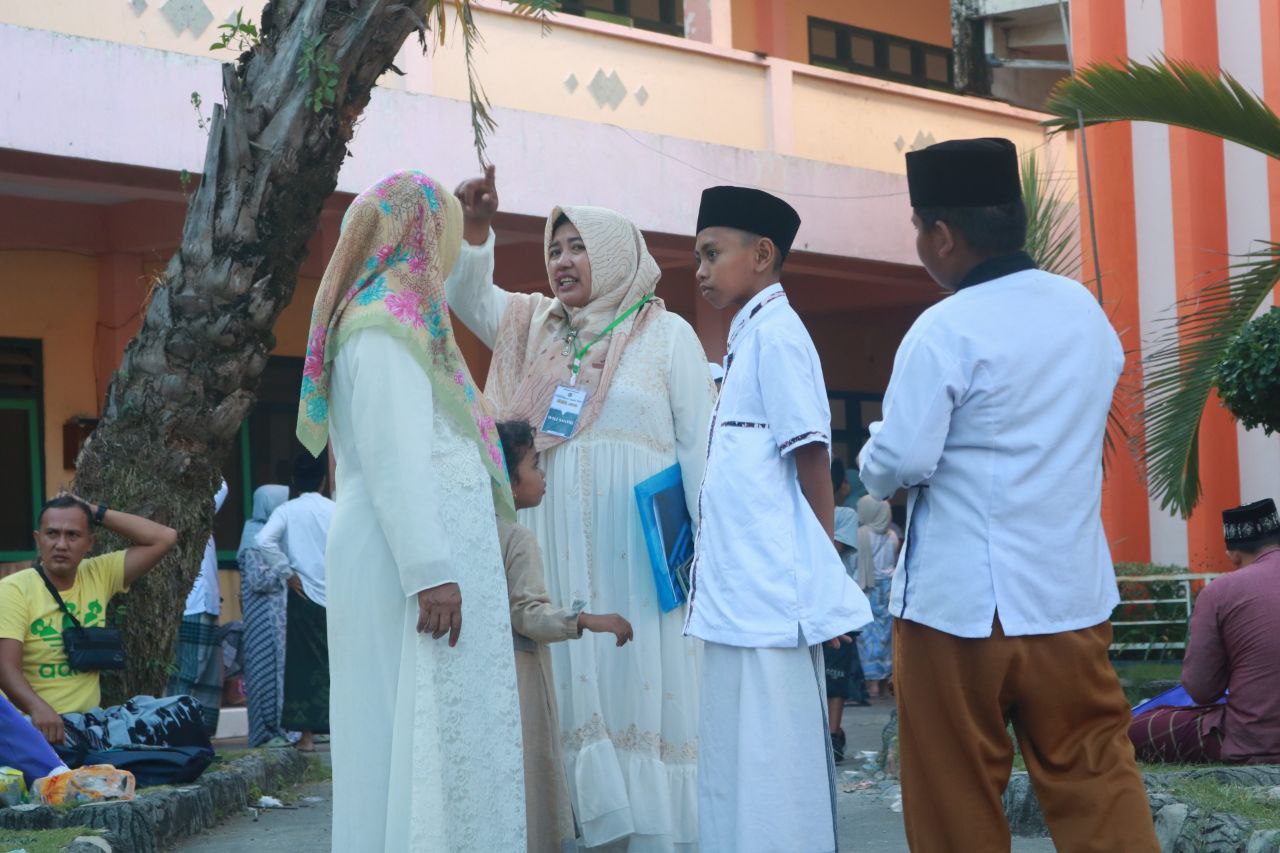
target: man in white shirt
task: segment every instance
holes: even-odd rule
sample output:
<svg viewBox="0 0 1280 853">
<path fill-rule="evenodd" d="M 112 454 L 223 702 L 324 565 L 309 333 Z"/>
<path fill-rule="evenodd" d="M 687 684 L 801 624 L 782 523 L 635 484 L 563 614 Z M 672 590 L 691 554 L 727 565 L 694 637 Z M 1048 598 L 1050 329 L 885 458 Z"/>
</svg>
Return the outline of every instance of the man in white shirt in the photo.
<svg viewBox="0 0 1280 853">
<path fill-rule="evenodd" d="M 167 689 L 169 696 L 190 695 L 201 704 L 204 727 L 212 738 L 218 726 L 223 687 L 222 635 L 219 624 L 221 600 L 215 539 L 211 534 L 206 543 L 199 573 L 186 600 L 177 649 L 177 672 L 171 676 Z M 228 484 L 223 480 L 214 498 L 215 516 L 220 511 L 228 494 Z"/>
<path fill-rule="evenodd" d="M 254 540 L 270 566 L 286 578 L 288 587 L 284 698 L 280 724 L 287 730 L 302 732 L 296 748 L 303 751 L 314 751 L 314 734 L 327 734 L 329 729 L 329 670 L 327 636 L 325 551 L 335 503 L 321 493 L 328 481 L 328 459 L 325 453 L 318 459 L 302 452 L 295 461 L 292 483 L 295 497 L 275 510 Z"/>
<path fill-rule="evenodd" d="M 1117 336 L 1091 292 L 1077 282 L 1037 270 L 1025 251 L 1026 222 L 1016 151 L 1006 139 L 949 141 L 906 155 L 919 258 L 938 284 L 956 294 L 923 312 L 897 350 L 883 415 L 860 456 L 861 480 L 877 499 L 909 488 L 908 532 L 892 588 L 894 670 L 899 715 L 904 818 L 912 850 L 1009 850 L 1010 836 L 1000 803 L 1014 753 L 1005 725 L 1011 721 L 1055 843 L 1059 850 L 1157 851 L 1151 813 L 1127 734 L 1130 711 L 1107 655 L 1118 588 L 1100 518 L 1103 440 L 1108 410 L 1125 359 Z"/>
<path fill-rule="evenodd" d="M 724 380 L 712 420 L 708 459 L 699 500 L 700 521 L 685 633 L 705 640 L 699 725 L 698 804 L 700 847 L 706 853 L 786 850 L 803 853 L 836 849 L 833 776 L 820 645 L 872 620 L 868 601 L 848 577 L 832 542 L 834 499 L 829 472 L 830 416 L 821 366 L 809 335 L 776 278 L 799 227 L 799 216 L 783 201 L 758 190 L 718 186 L 703 193 L 695 252 L 699 290 L 714 307 L 739 306 L 729 332 Z"/>
</svg>

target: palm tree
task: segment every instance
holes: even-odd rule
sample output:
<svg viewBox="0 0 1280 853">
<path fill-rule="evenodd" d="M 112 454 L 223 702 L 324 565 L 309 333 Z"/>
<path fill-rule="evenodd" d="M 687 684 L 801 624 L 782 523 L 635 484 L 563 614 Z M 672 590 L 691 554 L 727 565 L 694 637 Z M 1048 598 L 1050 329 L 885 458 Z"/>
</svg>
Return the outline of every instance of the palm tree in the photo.
<svg viewBox="0 0 1280 853">
<path fill-rule="evenodd" d="M 1020 170 L 1023 197 L 1027 215 L 1027 237 L 1025 249 L 1040 269 L 1070 278 L 1076 277 L 1082 268 L 1078 236 L 1078 216 L 1062 180 L 1055 179 L 1054 161 L 1042 161 L 1034 150 L 1023 155 Z"/>
<path fill-rule="evenodd" d="M 218 46 L 244 50 L 236 62 L 223 65 L 224 104 L 214 106 L 202 178 L 188 208 L 179 249 L 152 290 L 141 329 L 129 345 L 108 389 L 102 419 L 78 461 L 76 490 L 92 499 L 147 515 L 180 530 L 179 546 L 160 568 L 138 584 L 112 617 L 123 629 L 130 668 L 106 684 L 111 697 L 158 692 L 166 682 L 181 613 L 212 526 L 212 496 L 241 423 L 253 406 L 259 377 L 274 346 L 273 325 L 291 298 L 308 239 L 316 230 L 323 203 L 332 192 L 359 119 L 377 79 L 389 69 L 408 36 L 416 32 L 424 49 L 453 29 L 448 11 L 465 42 L 476 140 L 482 163 L 485 133 L 494 126 L 470 61 L 478 40 L 470 0 L 272 0 L 257 25 L 238 16 Z M 517 10 L 540 17 L 556 7 L 554 0 L 509 1 Z"/>
<path fill-rule="evenodd" d="M 1139 449 L 1152 495 L 1160 500 L 1162 507 L 1188 517 L 1201 496 L 1198 450 L 1201 418 L 1218 380 L 1219 365 L 1225 352 L 1263 305 L 1280 278 L 1280 244 L 1259 240 L 1254 249 L 1223 269 L 1218 278 L 1175 306 L 1171 317 L 1144 363 L 1143 440 Z M 1045 110 L 1057 117 L 1045 123 L 1063 130 L 1076 128 L 1082 116 L 1085 125 L 1123 121 L 1147 121 L 1192 129 L 1252 148 L 1274 159 L 1280 157 L 1280 119 L 1258 96 L 1230 76 L 1171 59 L 1147 64 L 1129 61 L 1120 66 L 1094 65 L 1059 83 Z"/>
</svg>

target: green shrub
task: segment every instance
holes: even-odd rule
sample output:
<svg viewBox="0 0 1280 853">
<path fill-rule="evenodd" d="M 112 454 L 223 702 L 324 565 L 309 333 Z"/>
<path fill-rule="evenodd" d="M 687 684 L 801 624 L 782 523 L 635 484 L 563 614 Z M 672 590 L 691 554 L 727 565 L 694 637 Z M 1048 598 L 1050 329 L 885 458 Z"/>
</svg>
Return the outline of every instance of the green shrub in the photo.
<svg viewBox="0 0 1280 853">
<path fill-rule="evenodd" d="M 1217 367 L 1217 385 L 1219 395 L 1232 414 L 1248 429 L 1262 427 L 1268 436 L 1280 429 L 1280 310 L 1274 309 L 1250 322 L 1227 348 Z"/>
</svg>

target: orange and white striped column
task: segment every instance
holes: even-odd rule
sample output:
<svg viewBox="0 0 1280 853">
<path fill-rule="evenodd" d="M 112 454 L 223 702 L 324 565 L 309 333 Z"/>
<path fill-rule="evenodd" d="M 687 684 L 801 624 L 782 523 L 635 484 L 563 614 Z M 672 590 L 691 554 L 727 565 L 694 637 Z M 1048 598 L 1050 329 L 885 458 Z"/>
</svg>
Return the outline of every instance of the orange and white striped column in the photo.
<svg viewBox="0 0 1280 853">
<path fill-rule="evenodd" d="M 1091 170 L 1099 265 L 1101 269 L 1104 307 L 1115 326 L 1128 355 L 1124 382 L 1132 388 L 1140 387 L 1141 351 L 1133 169 L 1133 147 L 1129 127 L 1122 125 L 1103 125 L 1086 130 Z M 1109 460 L 1103 494 L 1103 519 L 1113 556 L 1118 561 L 1145 561 L 1150 558 L 1151 544 L 1147 493 L 1135 463 L 1125 447 L 1119 446 Z M 1125 37 L 1125 4 L 1114 0 L 1076 0 L 1071 5 L 1074 60 L 1079 67 L 1098 62 L 1123 60 L 1128 52 Z M 1084 240 L 1084 276 L 1089 277 L 1094 269 L 1090 240 Z M 1080 191 L 1085 234 L 1089 233 L 1088 214 L 1083 183 Z M 1078 169 L 1083 182 L 1083 165 Z"/>
<path fill-rule="evenodd" d="M 1169 130 L 1175 265 L 1178 299 L 1186 299 L 1219 278 L 1228 261 L 1227 193 L 1223 142 L 1219 138 L 1180 128 Z M 1222 537 L 1221 510 L 1236 505 L 1241 497 L 1236 422 L 1213 394 L 1202 417 L 1198 452 L 1203 491 L 1199 504 L 1187 522 L 1188 560 L 1192 571 L 1228 570 Z M 1182 59 L 1213 70 L 1220 66 L 1218 15 L 1214 0 L 1163 0 L 1165 51 L 1170 58 Z"/>
</svg>

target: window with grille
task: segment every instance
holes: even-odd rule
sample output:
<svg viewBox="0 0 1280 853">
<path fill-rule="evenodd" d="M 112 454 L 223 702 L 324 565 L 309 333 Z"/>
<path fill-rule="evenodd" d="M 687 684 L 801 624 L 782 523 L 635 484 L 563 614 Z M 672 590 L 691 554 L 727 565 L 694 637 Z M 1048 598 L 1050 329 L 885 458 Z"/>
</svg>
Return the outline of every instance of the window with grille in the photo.
<svg viewBox="0 0 1280 853">
<path fill-rule="evenodd" d="M 684 36 L 684 19 L 683 0 L 562 0 L 559 10 L 565 13 L 632 26 L 641 29 L 679 36 Z"/>
<path fill-rule="evenodd" d="M 931 88 L 952 89 L 952 50 L 938 46 L 818 18 L 809 17 L 809 43 L 810 63 L 818 66 L 868 75 Z"/>
<path fill-rule="evenodd" d="M 0 490 L 0 562 L 15 562 L 32 559 L 35 555 L 32 533 L 36 526 L 38 512 L 44 498 L 42 382 L 41 341 L 0 338 L 0 471 L 4 471 L 3 486 Z"/>
</svg>

